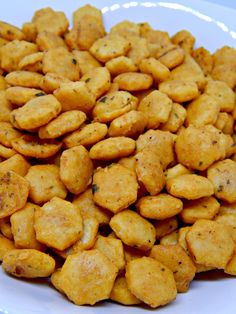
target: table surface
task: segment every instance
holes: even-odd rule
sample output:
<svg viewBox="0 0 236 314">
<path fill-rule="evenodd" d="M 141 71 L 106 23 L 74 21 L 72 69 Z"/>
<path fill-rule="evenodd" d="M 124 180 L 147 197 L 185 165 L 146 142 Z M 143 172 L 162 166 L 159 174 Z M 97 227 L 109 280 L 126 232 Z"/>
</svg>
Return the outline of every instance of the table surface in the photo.
<svg viewBox="0 0 236 314">
<path fill-rule="evenodd" d="M 221 5 L 231 8 L 236 9 L 236 1 L 234 0 L 199 0 L 201 1 L 205 1 Z"/>
</svg>

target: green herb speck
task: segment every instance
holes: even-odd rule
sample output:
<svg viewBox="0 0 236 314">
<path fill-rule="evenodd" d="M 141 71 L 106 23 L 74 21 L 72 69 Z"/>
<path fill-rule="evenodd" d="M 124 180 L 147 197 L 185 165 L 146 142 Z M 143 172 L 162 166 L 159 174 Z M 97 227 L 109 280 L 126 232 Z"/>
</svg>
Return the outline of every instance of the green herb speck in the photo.
<svg viewBox="0 0 236 314">
<path fill-rule="evenodd" d="M 99 102 L 105 103 L 107 99 L 107 96 L 102 97 L 99 101 L 101 101 Z"/>
<path fill-rule="evenodd" d="M 36 93 L 35 96 L 40 97 L 40 96 L 44 96 L 46 94 L 43 92 L 38 92 L 40 93 Z"/>
<path fill-rule="evenodd" d="M 96 184 L 92 184 L 92 194 L 95 194 L 98 190 L 99 189 L 97 185 Z"/>
</svg>

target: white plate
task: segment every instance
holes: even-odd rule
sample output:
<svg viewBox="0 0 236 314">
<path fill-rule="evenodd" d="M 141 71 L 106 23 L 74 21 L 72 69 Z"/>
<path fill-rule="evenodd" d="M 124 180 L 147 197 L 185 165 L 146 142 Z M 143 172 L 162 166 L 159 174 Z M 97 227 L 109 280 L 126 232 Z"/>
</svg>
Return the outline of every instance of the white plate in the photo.
<svg viewBox="0 0 236 314">
<path fill-rule="evenodd" d="M 136 1 L 129 2 L 125 0 L 119 1 L 92 0 L 89 2 L 103 9 L 105 24 L 108 29 L 117 22 L 126 19 L 139 22 L 148 21 L 152 26 L 162 30 L 167 30 L 172 34 L 178 30 L 186 28 L 196 36 L 198 46 L 202 45 L 212 51 L 224 45 L 236 46 L 236 11 L 204 1 L 195 0 L 166 2 Z M 103 302 L 93 307 L 79 307 L 75 306 L 54 290 L 40 280 L 35 283 L 15 279 L 5 275 L 0 269 L 0 313 L 9 314 L 111 314 L 124 314 L 127 310 L 131 314 L 145 314 L 149 310 L 145 308 L 131 307 L 127 308 L 113 303 Z M 192 314 L 231 314 L 235 313 L 236 282 L 234 278 L 230 278 L 220 273 L 214 273 L 210 275 L 201 275 L 194 280 L 188 293 L 184 294 L 179 294 L 175 302 L 165 307 L 157 309 L 158 314 L 181 314 L 185 313 Z M 35 10 L 46 6 L 50 6 L 58 10 L 63 10 L 70 19 L 74 9 L 90 1 L 62 0 L 43 0 L 39 1 L 25 0 L 7 0 L 0 2 L 0 19 L 20 26 L 24 22 L 30 20 Z"/>
</svg>

